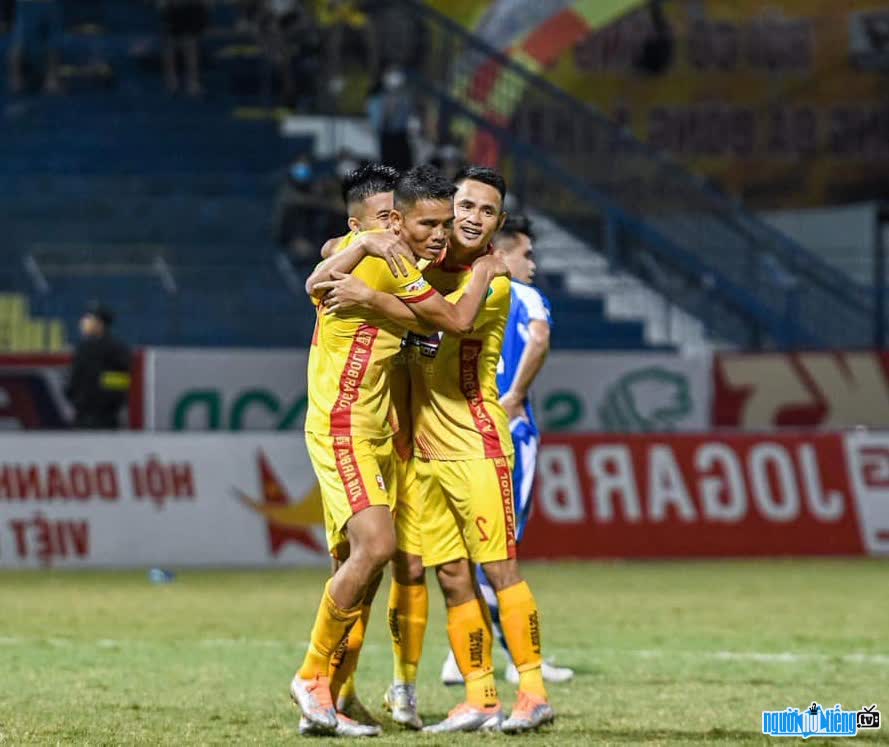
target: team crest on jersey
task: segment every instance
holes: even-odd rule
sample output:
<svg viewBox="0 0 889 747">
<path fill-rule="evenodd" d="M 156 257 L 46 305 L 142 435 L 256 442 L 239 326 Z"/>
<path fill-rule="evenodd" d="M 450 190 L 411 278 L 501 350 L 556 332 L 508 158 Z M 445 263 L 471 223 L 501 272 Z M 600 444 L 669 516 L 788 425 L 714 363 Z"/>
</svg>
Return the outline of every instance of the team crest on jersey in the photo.
<svg viewBox="0 0 889 747">
<path fill-rule="evenodd" d="M 425 336 L 414 333 L 409 333 L 406 339 L 406 346 L 417 348 L 422 356 L 430 358 L 435 358 L 439 349 L 443 335 L 441 332 L 436 332 L 428 336 Z"/>
</svg>

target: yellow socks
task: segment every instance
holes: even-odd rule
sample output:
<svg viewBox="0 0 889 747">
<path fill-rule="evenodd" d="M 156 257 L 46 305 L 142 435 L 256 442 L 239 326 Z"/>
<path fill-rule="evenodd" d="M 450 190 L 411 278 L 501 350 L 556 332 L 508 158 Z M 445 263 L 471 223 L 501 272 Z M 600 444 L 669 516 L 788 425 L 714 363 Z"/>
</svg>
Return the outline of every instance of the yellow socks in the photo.
<svg viewBox="0 0 889 747">
<path fill-rule="evenodd" d="M 330 595 L 332 579 L 327 582 L 312 631 L 308 650 L 298 675 L 304 679 L 311 679 L 318 676 L 328 676 L 331 658 L 338 647 L 360 617 L 363 610 L 360 606 L 350 610 L 344 610 L 338 607 Z"/>
<path fill-rule="evenodd" d="M 486 708 L 497 705 L 499 701 L 495 682 L 492 655 L 492 647 L 493 639 L 491 629 L 484 617 L 481 604 L 477 598 L 461 605 L 448 608 L 448 635 L 457 663 L 466 683 L 467 702 L 475 707 Z"/>
<path fill-rule="evenodd" d="M 428 618 L 428 592 L 426 584 L 406 585 L 399 584 L 393 579 L 391 583 L 388 607 L 388 619 L 393 648 L 394 668 L 394 682 L 401 684 L 412 684 L 416 682 L 418 665 L 421 657 Z"/>
<path fill-rule="evenodd" d="M 360 615 L 346 637 L 335 650 L 330 660 L 329 673 L 331 694 L 335 704 L 339 698 L 345 698 L 355 693 L 354 678 L 370 615 L 371 605 L 363 605 Z"/>
<path fill-rule="evenodd" d="M 509 650 L 520 676 L 519 690 L 545 698 L 547 697 L 541 670 L 542 663 L 539 615 L 535 599 L 527 583 L 523 581 L 497 593 L 500 609 L 500 622 Z"/>
</svg>

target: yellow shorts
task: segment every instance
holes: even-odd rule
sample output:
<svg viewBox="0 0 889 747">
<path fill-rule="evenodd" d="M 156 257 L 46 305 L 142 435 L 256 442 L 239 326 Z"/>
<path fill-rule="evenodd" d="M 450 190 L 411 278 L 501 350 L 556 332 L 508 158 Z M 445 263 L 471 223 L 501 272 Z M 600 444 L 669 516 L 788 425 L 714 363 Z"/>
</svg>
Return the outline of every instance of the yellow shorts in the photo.
<svg viewBox="0 0 889 747">
<path fill-rule="evenodd" d="M 423 552 L 422 535 L 422 527 L 423 495 L 416 471 L 415 461 L 413 457 L 406 460 L 396 456 L 397 491 L 395 521 L 397 548 L 402 551 L 413 555 L 422 556 Z"/>
<path fill-rule="evenodd" d="M 328 547 L 333 557 L 344 559 L 342 551 L 337 552 L 337 548 L 348 543 L 345 527 L 350 518 L 367 507 L 381 505 L 394 511 L 397 481 L 394 455 L 391 438 L 373 439 L 343 436 L 332 436 L 306 433 L 307 450 L 319 483 L 324 513 Z"/>
<path fill-rule="evenodd" d="M 516 557 L 514 500 L 512 477 L 513 456 L 459 461 L 430 461 L 415 459 L 418 482 L 424 499 L 422 529 L 423 563 L 427 568 L 467 557 L 474 563 L 484 563 Z"/>
</svg>

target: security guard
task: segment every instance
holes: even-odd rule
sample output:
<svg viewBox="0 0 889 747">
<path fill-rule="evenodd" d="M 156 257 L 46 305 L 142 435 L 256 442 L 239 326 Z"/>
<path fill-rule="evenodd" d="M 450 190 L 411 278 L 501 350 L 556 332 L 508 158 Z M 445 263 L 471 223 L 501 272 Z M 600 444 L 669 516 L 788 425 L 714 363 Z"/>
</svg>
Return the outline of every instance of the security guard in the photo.
<svg viewBox="0 0 889 747">
<path fill-rule="evenodd" d="M 80 429 L 115 430 L 119 428 L 119 411 L 127 402 L 130 385 L 130 352 L 127 346 L 112 336 L 110 331 L 113 321 L 113 314 L 109 309 L 97 303 L 90 306 L 79 322 L 82 339 L 76 349 L 65 394 L 76 411 L 74 427 Z"/>
</svg>

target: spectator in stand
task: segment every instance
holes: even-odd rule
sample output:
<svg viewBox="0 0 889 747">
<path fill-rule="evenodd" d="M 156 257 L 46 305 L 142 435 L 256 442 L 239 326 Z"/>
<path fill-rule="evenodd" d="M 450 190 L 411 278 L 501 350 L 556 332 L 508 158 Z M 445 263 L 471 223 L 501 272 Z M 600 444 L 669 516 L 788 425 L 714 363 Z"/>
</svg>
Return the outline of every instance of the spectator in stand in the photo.
<svg viewBox="0 0 889 747">
<path fill-rule="evenodd" d="M 379 73 L 378 61 L 379 57 L 376 35 L 367 14 L 361 8 L 361 3 L 354 0 L 318 0 L 317 4 L 319 24 L 324 37 L 325 70 L 329 76 L 328 89 L 333 95 L 339 95 L 345 87 L 343 54 L 346 43 L 352 48 L 359 39 L 365 48 L 366 56 L 363 67 L 373 81 Z"/>
<path fill-rule="evenodd" d="M 410 138 L 410 132 L 415 114 L 413 102 L 407 87 L 406 75 L 400 67 L 389 67 L 372 91 L 367 103 L 367 110 L 371 125 L 378 137 L 379 143 L 380 161 L 385 165 L 393 167 L 400 171 L 408 171 L 413 165 L 413 156 Z"/>
<path fill-rule="evenodd" d="M 0 0 L 0 34 L 6 34 L 12 27 L 15 14 L 15 8 L 16 0 Z"/>
<path fill-rule="evenodd" d="M 209 12 L 207 0 L 157 0 L 165 28 L 163 59 L 165 82 L 169 91 L 173 93 L 180 91 L 180 78 L 176 55 L 181 54 L 184 63 L 185 89 L 189 96 L 200 96 L 203 90 L 201 81 L 200 58 L 200 39 L 209 22 Z"/>
<path fill-rule="evenodd" d="M 82 339 L 76 349 L 65 393 L 75 410 L 74 428 L 82 429 L 115 430 L 120 427 L 119 414 L 127 401 L 129 392 L 131 356 L 127 346 L 112 336 L 113 313 L 99 304 L 92 304 L 80 321 Z"/>
<path fill-rule="evenodd" d="M 419 68 L 422 64 L 423 54 L 428 47 L 424 25 L 416 23 L 413 14 L 404 12 L 402 0 L 375 0 L 371 17 L 374 33 L 374 48 L 379 52 L 379 69 L 396 66 L 406 69 Z"/>
<path fill-rule="evenodd" d="M 295 106 L 297 92 L 293 67 L 294 59 L 300 52 L 301 48 L 314 33 L 312 19 L 302 0 L 263 0 L 258 13 L 257 24 L 261 46 L 274 67 L 281 81 L 282 98 L 286 106 Z"/>
<path fill-rule="evenodd" d="M 289 167 L 287 180 L 279 192 L 275 211 L 274 228 L 276 241 L 287 253 L 294 266 L 301 271 L 310 271 L 317 261 L 319 248 L 340 223 L 342 210 L 336 195 L 336 181 L 320 173 L 319 166 L 309 155 L 301 155 Z"/>
<path fill-rule="evenodd" d="M 464 156 L 463 150 L 457 139 L 449 139 L 439 144 L 434 146 L 431 154 L 428 159 L 428 163 L 436 168 L 448 179 L 454 180 L 459 172 L 468 165 Z"/>
<path fill-rule="evenodd" d="M 59 75 L 59 57 L 63 33 L 63 23 L 61 3 L 57 0 L 17 0 L 15 7 L 15 18 L 12 38 L 9 49 L 8 68 L 9 88 L 11 92 L 20 92 L 24 86 L 23 66 L 25 54 L 30 53 L 36 45 L 42 44 L 46 51 L 46 68 L 43 88 L 48 93 L 58 93 L 61 89 Z"/>
</svg>

